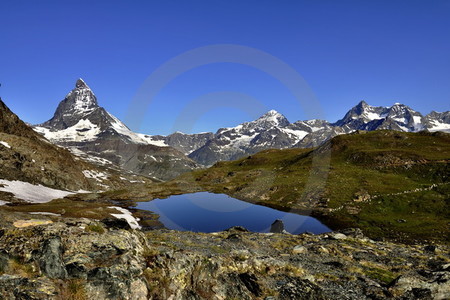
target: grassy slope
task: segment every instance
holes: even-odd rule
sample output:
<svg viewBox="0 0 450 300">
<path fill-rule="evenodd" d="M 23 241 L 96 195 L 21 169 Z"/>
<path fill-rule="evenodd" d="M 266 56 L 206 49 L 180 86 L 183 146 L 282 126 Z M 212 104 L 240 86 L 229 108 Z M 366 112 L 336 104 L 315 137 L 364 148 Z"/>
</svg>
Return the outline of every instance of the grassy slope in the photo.
<svg viewBox="0 0 450 300">
<path fill-rule="evenodd" d="M 333 228 L 352 227 L 360 227 L 373 238 L 382 237 L 397 239 L 406 242 L 433 240 L 448 241 L 449 237 L 450 162 L 450 135 L 439 133 L 402 133 L 390 131 L 377 131 L 373 132 L 338 136 L 316 149 L 267 150 L 236 161 L 220 162 L 208 169 L 184 174 L 172 181 L 149 185 L 139 185 L 121 190 L 111 191 L 100 194 L 82 194 L 71 196 L 72 200 L 94 202 L 116 200 L 128 206 L 137 201 L 146 201 L 156 198 L 163 198 L 175 194 L 205 191 L 224 193 L 239 199 L 285 210 L 297 211 L 316 216 Z M 438 185 L 430 190 L 421 190 L 434 184 Z M 32 209 L 44 209 L 38 205 Z"/>
<path fill-rule="evenodd" d="M 315 150 L 300 149 L 278 150 L 268 150 L 237 161 L 218 163 L 211 168 L 183 175 L 177 181 L 191 182 L 192 186 L 198 185 L 201 189 L 228 194 L 238 198 L 288 210 L 313 210 L 313 214 L 320 215 L 334 226 L 358 226 L 374 237 L 400 238 L 404 241 L 412 238 L 416 239 L 449 240 L 449 207 L 450 189 L 449 185 L 450 135 L 438 133 L 403 133 L 388 131 L 376 131 L 365 133 L 339 136 Z M 417 189 L 429 188 L 433 184 L 439 184 L 434 189 L 422 191 L 413 191 Z"/>
</svg>

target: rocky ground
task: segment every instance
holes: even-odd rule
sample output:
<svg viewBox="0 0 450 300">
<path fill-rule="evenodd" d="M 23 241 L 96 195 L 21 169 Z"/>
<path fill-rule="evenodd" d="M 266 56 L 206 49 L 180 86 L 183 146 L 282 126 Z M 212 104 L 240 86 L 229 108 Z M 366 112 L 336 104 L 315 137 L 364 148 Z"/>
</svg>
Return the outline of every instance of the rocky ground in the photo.
<svg viewBox="0 0 450 300">
<path fill-rule="evenodd" d="M 319 235 L 304 234 L 300 235 L 251 233 L 242 228 L 233 228 L 227 231 L 209 234 L 163 230 L 142 231 L 130 229 L 125 221 L 110 219 L 99 221 L 82 218 L 63 218 L 58 216 L 32 215 L 25 213 L 2 213 L 0 220 L 0 298 L 5 299 L 266 299 L 448 299 L 450 295 L 450 247 L 443 245 L 407 245 L 371 240 L 355 229 Z"/>
</svg>

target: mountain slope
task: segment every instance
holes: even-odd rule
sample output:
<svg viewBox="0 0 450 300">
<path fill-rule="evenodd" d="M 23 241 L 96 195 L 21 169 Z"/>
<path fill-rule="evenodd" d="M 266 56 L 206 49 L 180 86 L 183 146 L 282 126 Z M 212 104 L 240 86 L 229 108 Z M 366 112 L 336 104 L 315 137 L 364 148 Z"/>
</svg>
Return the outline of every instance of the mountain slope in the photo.
<svg viewBox="0 0 450 300">
<path fill-rule="evenodd" d="M 289 210 L 311 212 L 334 226 L 357 226 L 363 228 L 374 237 L 387 236 L 403 239 L 411 237 L 423 239 L 441 239 L 450 233 L 447 224 L 449 216 L 450 180 L 450 134 L 438 132 L 434 133 L 423 132 L 411 133 L 381 130 L 370 132 L 356 132 L 335 137 L 314 150 L 304 149 L 266 150 L 243 159 L 229 162 L 219 162 L 209 169 L 197 171 L 178 178 L 176 186 L 194 190 L 203 190 L 228 194 L 239 199 Z M 174 186 L 174 182 L 167 185 Z"/>
<path fill-rule="evenodd" d="M 112 170 L 97 167 L 89 163 L 82 161 L 75 157 L 66 149 L 54 145 L 41 136 L 17 117 L 0 98 L 0 178 L 4 183 L 12 181 L 19 181 L 58 189 L 75 191 L 82 190 L 88 190 L 97 191 L 108 187 L 117 188 L 125 185 L 119 177 L 119 175 Z M 7 195 L 2 194 L 4 198 Z"/>
<path fill-rule="evenodd" d="M 60 103 L 52 119 L 35 127 L 34 129 L 56 144 L 70 148 L 73 153 L 93 162 L 119 167 L 137 174 L 164 180 L 172 178 L 184 172 L 189 171 L 197 167 L 196 163 L 189 159 L 182 153 L 170 147 L 160 147 L 155 145 L 144 135 L 132 132 L 128 127 L 98 104 L 96 97 L 84 80 L 78 79 L 75 87 Z"/>
<path fill-rule="evenodd" d="M 254 121 L 245 123 L 232 128 L 223 128 L 219 129 L 212 139 L 208 140 L 205 145 L 191 153 L 189 157 L 205 165 L 210 165 L 219 160 L 231 160 L 269 148 L 289 148 L 310 132 L 312 131 L 311 127 L 306 125 L 302 127 L 298 124 L 290 124 L 288 120 L 281 114 L 272 110 Z"/>
</svg>

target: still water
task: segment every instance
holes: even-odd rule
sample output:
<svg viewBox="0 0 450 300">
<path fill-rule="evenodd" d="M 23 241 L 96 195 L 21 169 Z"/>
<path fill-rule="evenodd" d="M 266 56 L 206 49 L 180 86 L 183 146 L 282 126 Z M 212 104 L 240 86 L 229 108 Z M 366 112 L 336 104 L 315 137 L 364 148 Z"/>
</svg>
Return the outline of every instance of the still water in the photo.
<svg viewBox="0 0 450 300">
<path fill-rule="evenodd" d="M 177 195 L 164 199 L 156 199 L 149 202 L 140 202 L 136 208 L 151 211 L 156 213 L 160 216 L 159 220 L 166 228 L 185 231 L 204 232 L 215 232 L 224 230 L 234 226 L 242 226 L 251 231 L 258 232 L 269 232 L 271 224 L 278 219 L 282 220 L 285 226 L 285 230 L 296 235 L 307 231 L 316 234 L 332 231 L 330 229 L 315 218 L 281 211 L 267 207 L 238 200 L 223 194 L 216 194 L 205 192 L 200 193 Z"/>
</svg>

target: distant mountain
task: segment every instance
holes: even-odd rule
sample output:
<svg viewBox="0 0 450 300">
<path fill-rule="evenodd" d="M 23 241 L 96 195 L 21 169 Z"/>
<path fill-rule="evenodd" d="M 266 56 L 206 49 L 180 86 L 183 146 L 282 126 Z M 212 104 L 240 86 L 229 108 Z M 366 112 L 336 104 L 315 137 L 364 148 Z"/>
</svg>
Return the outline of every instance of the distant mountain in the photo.
<svg viewBox="0 0 450 300">
<path fill-rule="evenodd" d="M 354 107 L 340 120 L 332 125 L 343 127 L 349 130 L 369 130 L 386 129 L 409 132 L 415 132 L 425 129 L 422 123 L 423 116 L 405 105 L 397 103 L 390 107 L 376 107 L 368 105 L 365 101 L 361 101 L 358 105 Z"/>
<path fill-rule="evenodd" d="M 151 136 L 149 135 L 144 135 L 144 138 L 150 143 L 161 146 L 169 146 L 174 148 L 182 152 L 186 155 L 190 154 L 197 149 L 205 145 L 207 141 L 213 138 L 214 134 L 211 132 L 202 133 L 194 134 L 185 134 L 180 132 L 176 132 L 166 136 L 158 135 Z"/>
<path fill-rule="evenodd" d="M 51 143 L 32 129 L 22 121 L 6 105 L 0 98 L 0 178 L 4 184 L 6 182 L 10 183 L 16 181 L 40 185 L 61 190 L 80 191 L 78 190 L 97 191 L 113 187 L 118 188 L 124 186 L 128 181 L 123 176 L 127 177 L 127 175 L 119 176 L 116 171 L 105 168 L 100 168 L 87 162 L 82 161 L 75 157 L 67 150 Z M 123 177 L 124 181 L 119 177 Z"/>
<path fill-rule="evenodd" d="M 172 178 L 182 173 L 197 168 L 197 164 L 179 151 L 171 147 L 161 147 L 156 145 L 147 136 L 133 132 L 117 118 L 98 105 L 97 98 L 89 87 L 82 79 L 78 79 L 74 88 L 60 103 L 53 117 L 45 123 L 35 126 L 34 129 L 56 144 L 67 147 L 75 154 L 93 162 L 111 166 L 117 166 L 133 173 L 164 180 Z"/>
<path fill-rule="evenodd" d="M 177 133 L 167 136 L 146 136 L 149 140 L 174 147 L 181 151 L 200 164 L 209 165 L 221 160 L 232 160 L 270 148 L 280 149 L 289 148 L 306 148 L 315 147 L 335 136 L 361 130 L 371 131 L 385 129 L 408 132 L 417 132 L 422 130 L 450 132 L 450 112 L 439 113 L 433 112 L 424 116 L 405 105 L 397 103 L 390 107 L 379 107 L 371 106 L 362 101 L 349 110 L 342 119 L 334 123 L 323 120 L 310 120 L 291 123 L 281 114 L 272 110 L 254 121 L 245 123 L 231 128 L 221 128 L 216 133 L 190 134 Z"/>
<path fill-rule="evenodd" d="M 408 132 L 416 132 L 424 130 L 450 132 L 450 112 L 433 112 L 425 116 L 405 105 L 397 103 L 390 107 L 380 107 L 372 106 L 362 101 L 348 111 L 343 118 L 334 123 L 323 120 L 309 120 L 290 123 L 285 116 L 273 109 L 256 120 L 228 128 L 221 128 L 215 133 L 186 134 L 178 132 L 165 136 L 134 133 L 123 123 L 99 105 L 93 92 L 83 80 L 79 79 L 75 87 L 59 105 L 52 119 L 35 127 L 35 130 L 56 144 L 67 147 L 75 154 L 93 162 L 114 166 L 142 175 L 165 180 L 196 168 L 200 165 L 207 166 L 222 160 L 232 160 L 267 149 L 304 148 L 316 147 L 335 136 L 361 130 L 369 131 L 385 129 Z"/>
<path fill-rule="evenodd" d="M 255 153 L 262 150 L 270 148 L 289 148 L 300 140 L 313 129 L 305 123 L 303 127 L 298 124 L 290 124 L 288 120 L 281 114 L 272 110 L 254 121 L 245 123 L 231 128 L 222 128 L 218 130 L 216 134 L 201 147 L 189 154 L 189 157 L 205 165 L 210 165 L 219 160 L 233 160 L 245 155 Z"/>
</svg>

